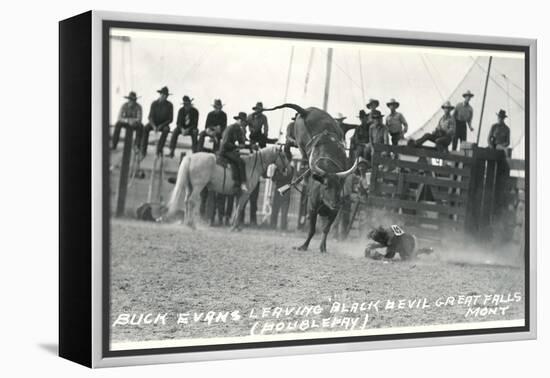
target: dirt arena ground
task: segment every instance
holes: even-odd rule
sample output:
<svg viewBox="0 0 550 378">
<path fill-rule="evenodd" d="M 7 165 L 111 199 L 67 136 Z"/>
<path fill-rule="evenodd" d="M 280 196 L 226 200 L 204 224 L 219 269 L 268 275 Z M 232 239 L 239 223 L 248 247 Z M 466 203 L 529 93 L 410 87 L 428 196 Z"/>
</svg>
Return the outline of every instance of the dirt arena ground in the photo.
<svg viewBox="0 0 550 378">
<path fill-rule="evenodd" d="M 462 295 L 467 296 L 517 293 L 524 294 L 524 272 L 523 267 L 500 263 L 497 250 L 493 255 L 461 255 L 444 250 L 414 261 L 374 261 L 363 257 L 364 241 L 340 243 L 329 239 L 327 255 L 318 252 L 319 236 L 315 237 L 308 252 L 302 252 L 291 249 L 303 242 L 303 233 L 282 234 L 277 232 L 246 229 L 242 232 L 232 233 L 228 229 L 203 227 L 193 231 L 180 225 L 155 224 L 128 220 L 112 220 L 111 243 L 111 325 L 121 313 L 171 313 L 239 310 L 243 312 L 266 307 L 321 305 L 326 309 L 335 301 L 344 303 L 363 302 L 377 300 L 427 298 L 432 304 L 439 298 Z M 449 306 L 422 308 L 411 308 L 373 313 L 369 321 L 369 328 L 442 324 L 487 320 L 522 319 L 524 315 L 524 301 L 509 303 L 505 314 L 498 313 L 485 317 L 465 317 L 465 306 Z M 200 322 L 192 326 L 178 326 L 172 322 L 168 324 L 119 326 L 112 328 L 112 342 L 228 336 L 245 336 L 249 334 L 252 320 L 244 319 L 237 323 L 212 323 Z"/>
</svg>

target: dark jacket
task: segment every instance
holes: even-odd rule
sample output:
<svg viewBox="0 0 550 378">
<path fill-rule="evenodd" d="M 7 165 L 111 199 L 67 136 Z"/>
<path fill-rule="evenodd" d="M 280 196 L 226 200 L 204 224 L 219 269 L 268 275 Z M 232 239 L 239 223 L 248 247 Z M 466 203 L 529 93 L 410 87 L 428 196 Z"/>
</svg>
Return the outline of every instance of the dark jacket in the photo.
<svg viewBox="0 0 550 378">
<path fill-rule="evenodd" d="M 205 128 L 212 128 L 219 125 L 221 126 L 221 132 L 223 132 L 227 126 L 227 116 L 225 112 L 221 111 L 216 113 L 215 111 L 212 111 L 208 113 L 205 124 Z"/>
<path fill-rule="evenodd" d="M 285 175 L 279 168 L 275 168 L 272 178 L 272 180 L 274 183 L 276 188 L 278 189 L 285 185 L 290 184 L 292 181 L 294 173 L 294 168 L 290 165 L 287 170 L 287 174 Z"/>
<path fill-rule="evenodd" d="M 357 143 L 369 143 L 370 138 L 369 135 L 370 124 L 366 125 L 362 124 L 355 129 L 355 132 L 353 138 L 356 144 Z"/>
<path fill-rule="evenodd" d="M 160 102 L 159 100 L 155 100 L 151 105 L 149 114 L 148 119 L 150 123 L 154 124 L 157 128 L 161 128 L 170 124 L 173 120 L 173 106 L 171 102 L 167 101 Z"/>
<path fill-rule="evenodd" d="M 181 107 L 178 112 L 178 114 L 176 123 L 177 127 L 184 129 L 188 129 L 197 128 L 198 126 L 199 113 L 197 109 L 193 107 L 186 109 L 183 107 Z"/>
<path fill-rule="evenodd" d="M 232 152 L 236 150 L 236 144 L 238 141 L 240 145 L 244 145 L 245 141 L 245 137 L 244 132 L 239 123 L 234 123 L 226 128 L 222 136 L 220 148 L 220 153 L 223 154 L 227 152 Z"/>
</svg>

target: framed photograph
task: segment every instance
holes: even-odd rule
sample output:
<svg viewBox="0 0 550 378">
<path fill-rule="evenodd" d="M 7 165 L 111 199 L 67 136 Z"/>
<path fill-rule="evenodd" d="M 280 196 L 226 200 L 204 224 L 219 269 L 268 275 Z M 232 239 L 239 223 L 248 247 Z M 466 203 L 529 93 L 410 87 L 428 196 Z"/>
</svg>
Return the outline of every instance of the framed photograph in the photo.
<svg viewBox="0 0 550 378">
<path fill-rule="evenodd" d="M 536 338 L 536 107 L 536 40 L 337 27 L 90 11 L 60 22 L 60 356 L 92 367 L 282 355 Z"/>
</svg>

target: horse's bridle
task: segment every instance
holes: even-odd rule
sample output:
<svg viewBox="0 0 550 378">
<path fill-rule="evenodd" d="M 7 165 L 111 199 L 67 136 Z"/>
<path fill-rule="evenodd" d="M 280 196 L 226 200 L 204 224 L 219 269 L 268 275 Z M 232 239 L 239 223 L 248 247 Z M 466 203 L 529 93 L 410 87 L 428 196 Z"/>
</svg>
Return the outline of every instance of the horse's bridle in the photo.
<svg viewBox="0 0 550 378">
<path fill-rule="evenodd" d="M 251 174 L 254 171 L 257 164 L 258 156 L 259 156 L 260 163 L 262 170 L 262 176 L 266 170 L 266 168 L 264 165 L 263 158 L 261 153 L 261 149 L 256 152 L 254 163 L 254 164 L 251 170 Z M 281 157 L 283 153 L 282 151 L 282 147 L 280 145 L 277 150 L 277 155 L 274 164 L 276 164 L 277 160 L 280 159 L 284 166 L 284 161 L 282 157 Z"/>
</svg>

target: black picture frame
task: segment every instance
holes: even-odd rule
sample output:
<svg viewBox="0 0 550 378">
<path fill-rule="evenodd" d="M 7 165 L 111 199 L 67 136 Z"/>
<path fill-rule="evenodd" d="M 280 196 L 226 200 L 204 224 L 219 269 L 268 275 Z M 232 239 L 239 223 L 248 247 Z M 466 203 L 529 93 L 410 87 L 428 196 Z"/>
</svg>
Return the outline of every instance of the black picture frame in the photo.
<svg viewBox="0 0 550 378">
<path fill-rule="evenodd" d="M 475 38 L 468 42 L 468 36 L 452 36 L 421 34 L 408 34 L 400 37 L 398 32 L 387 34 L 366 30 L 360 33 L 352 29 L 338 29 L 322 32 L 315 28 L 310 32 L 283 25 L 276 25 L 270 28 L 235 21 L 227 23 L 211 19 L 207 24 L 202 20 L 168 18 L 163 22 L 163 16 L 132 15 L 91 11 L 60 22 L 60 95 L 59 99 L 60 127 L 60 191 L 59 324 L 60 356 L 88 366 L 111 366 L 109 362 L 125 364 L 124 357 L 150 357 L 143 362 L 150 362 L 161 355 L 173 355 L 173 360 L 194 360 L 189 355 L 200 355 L 199 359 L 224 358 L 207 352 L 247 351 L 260 350 L 267 354 L 275 354 L 283 348 L 292 353 L 292 347 L 314 347 L 355 343 L 389 342 L 399 340 L 444 340 L 448 343 L 458 336 L 517 335 L 518 339 L 536 337 L 536 329 L 532 321 L 534 304 L 532 299 L 533 267 L 533 202 L 530 197 L 534 186 L 531 133 L 535 126 L 532 116 L 534 109 L 531 98 L 533 92 L 532 83 L 536 82 L 533 58 L 536 51 L 536 42 L 529 40 L 507 40 L 487 37 Z M 93 205 L 92 155 L 98 152 L 92 144 L 92 130 L 99 124 L 103 127 L 109 124 L 110 99 L 109 54 L 109 32 L 111 28 L 121 28 L 248 36 L 274 37 L 416 46 L 459 48 L 521 52 L 525 57 L 525 102 L 526 106 L 525 117 L 525 179 L 526 183 L 525 234 L 525 325 L 521 327 L 480 329 L 363 336 L 337 337 L 215 345 L 208 345 L 115 351 L 110 350 L 110 229 L 109 134 L 101 131 L 101 163 L 102 181 L 100 205 L 102 210 L 101 272 L 93 265 L 92 234 Z M 93 274 L 101 276 L 99 299 L 101 306 L 101 319 L 94 323 L 94 289 L 92 282 Z M 101 103 L 101 122 L 93 122 L 92 103 Z M 95 80 L 101 83 L 100 99 L 92 95 Z M 92 40 L 99 36 L 100 55 L 98 59 Z M 93 70 L 94 59 L 101 62 L 101 74 Z M 102 324 L 99 331 L 93 324 Z"/>
</svg>

